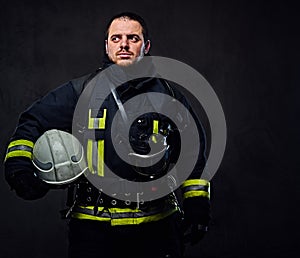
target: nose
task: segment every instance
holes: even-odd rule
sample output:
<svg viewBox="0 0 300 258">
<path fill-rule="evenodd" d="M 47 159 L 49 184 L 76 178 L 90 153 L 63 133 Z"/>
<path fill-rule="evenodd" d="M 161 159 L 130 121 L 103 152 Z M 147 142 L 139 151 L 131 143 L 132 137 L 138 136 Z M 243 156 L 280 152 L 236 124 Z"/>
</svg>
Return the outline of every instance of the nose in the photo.
<svg viewBox="0 0 300 258">
<path fill-rule="evenodd" d="M 128 49 L 129 44 L 128 46 L 128 40 L 126 36 L 123 36 L 120 43 L 121 48 L 122 48 Z"/>
</svg>

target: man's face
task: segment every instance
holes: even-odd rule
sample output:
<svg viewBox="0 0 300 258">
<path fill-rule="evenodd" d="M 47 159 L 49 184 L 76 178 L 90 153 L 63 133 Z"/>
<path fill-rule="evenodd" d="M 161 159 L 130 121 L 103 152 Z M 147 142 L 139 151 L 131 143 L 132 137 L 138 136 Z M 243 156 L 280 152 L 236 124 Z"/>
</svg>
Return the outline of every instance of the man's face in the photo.
<svg viewBox="0 0 300 258">
<path fill-rule="evenodd" d="M 118 65 L 123 66 L 127 66 L 132 64 L 136 62 L 144 56 L 144 54 L 148 52 L 150 48 L 150 42 L 148 41 L 145 46 L 144 38 L 142 32 L 142 27 L 138 21 L 131 20 L 124 18 L 120 18 L 114 20 L 111 24 L 108 33 L 108 37 L 106 41 L 106 52 L 110 60 Z"/>
</svg>

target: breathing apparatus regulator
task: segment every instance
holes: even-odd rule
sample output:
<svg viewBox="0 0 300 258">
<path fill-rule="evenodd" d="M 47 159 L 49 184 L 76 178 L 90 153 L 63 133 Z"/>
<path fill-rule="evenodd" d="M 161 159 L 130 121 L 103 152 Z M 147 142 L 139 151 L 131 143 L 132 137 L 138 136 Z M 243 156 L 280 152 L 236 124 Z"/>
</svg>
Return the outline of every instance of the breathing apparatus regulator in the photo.
<svg viewBox="0 0 300 258">
<path fill-rule="evenodd" d="M 161 126 L 155 130 L 152 129 L 153 117 L 151 114 L 147 114 L 136 119 L 130 129 L 129 134 L 129 142 L 131 146 L 133 151 L 128 154 L 131 159 L 134 160 L 134 169 L 137 173 L 151 178 L 160 177 L 167 173 L 170 162 L 172 147 L 169 142 L 170 133 L 172 130 L 170 123 L 164 123 L 164 126 Z"/>
</svg>

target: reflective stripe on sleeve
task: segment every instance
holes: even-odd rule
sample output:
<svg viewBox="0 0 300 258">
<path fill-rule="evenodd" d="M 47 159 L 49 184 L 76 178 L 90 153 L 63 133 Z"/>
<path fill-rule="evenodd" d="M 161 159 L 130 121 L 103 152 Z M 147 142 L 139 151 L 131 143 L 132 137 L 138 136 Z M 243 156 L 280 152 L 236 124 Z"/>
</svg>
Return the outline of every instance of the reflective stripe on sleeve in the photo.
<svg viewBox="0 0 300 258">
<path fill-rule="evenodd" d="M 182 187 L 184 187 L 192 185 L 198 185 L 209 186 L 209 182 L 207 180 L 201 179 L 189 179 L 185 181 L 182 185 Z"/>
<path fill-rule="evenodd" d="M 189 179 L 191 180 L 186 180 L 182 185 L 183 199 L 187 198 L 199 196 L 203 197 L 210 198 L 210 194 L 209 190 L 210 184 L 208 181 L 201 179 Z"/>
<path fill-rule="evenodd" d="M 209 199 L 209 193 L 204 191 L 187 191 L 189 192 L 185 192 L 183 195 L 183 197 L 184 199 L 192 197 L 200 197 L 198 196 L 204 197 Z"/>
<path fill-rule="evenodd" d="M 21 139 L 13 141 L 8 145 L 7 152 L 5 158 L 5 162 L 8 158 L 15 157 L 26 157 L 32 159 L 32 153 L 34 145 L 34 144 L 32 141 Z"/>
</svg>

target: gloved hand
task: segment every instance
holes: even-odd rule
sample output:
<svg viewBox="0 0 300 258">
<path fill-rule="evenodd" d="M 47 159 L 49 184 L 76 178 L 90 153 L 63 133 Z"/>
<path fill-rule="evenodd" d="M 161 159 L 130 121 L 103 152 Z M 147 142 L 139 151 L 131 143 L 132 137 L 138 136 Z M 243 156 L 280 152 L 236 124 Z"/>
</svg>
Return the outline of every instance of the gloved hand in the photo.
<svg viewBox="0 0 300 258">
<path fill-rule="evenodd" d="M 198 243 L 204 236 L 208 230 L 208 227 L 203 225 L 197 224 L 192 224 L 185 230 L 184 237 L 184 241 L 185 243 L 189 243 L 192 245 L 194 245 Z"/>
<path fill-rule="evenodd" d="M 205 197 L 197 196 L 199 197 L 193 197 L 185 199 L 183 203 L 184 218 L 184 222 L 185 242 L 189 242 L 193 245 L 197 244 L 203 237 L 207 231 L 208 227 L 211 217 L 210 204 L 210 200 Z"/>
<path fill-rule="evenodd" d="M 20 159 L 18 163 L 17 159 L 9 158 L 5 163 L 5 176 L 6 180 L 12 189 L 15 190 L 17 195 L 21 198 L 28 200 L 33 200 L 41 198 L 49 191 L 51 185 L 49 185 L 37 177 L 34 172 L 35 169 L 30 160 L 27 162 L 21 159 Z"/>
</svg>

